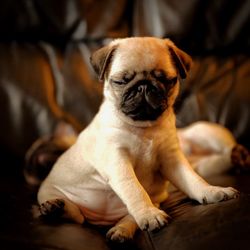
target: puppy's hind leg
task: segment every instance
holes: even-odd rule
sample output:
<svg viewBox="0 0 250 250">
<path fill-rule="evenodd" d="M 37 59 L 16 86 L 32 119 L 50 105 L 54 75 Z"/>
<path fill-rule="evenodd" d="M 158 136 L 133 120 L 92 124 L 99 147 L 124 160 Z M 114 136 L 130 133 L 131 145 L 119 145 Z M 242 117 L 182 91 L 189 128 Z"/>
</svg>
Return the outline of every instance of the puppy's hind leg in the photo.
<svg viewBox="0 0 250 250">
<path fill-rule="evenodd" d="M 41 217 L 49 219 L 57 219 L 62 218 L 69 219 L 81 225 L 84 221 L 84 217 L 81 212 L 79 208 L 75 204 L 68 200 L 64 198 L 55 198 L 57 199 L 53 199 L 47 200 L 40 205 L 39 208 L 40 213 Z"/>
<path fill-rule="evenodd" d="M 107 239 L 115 242 L 122 243 L 126 241 L 132 240 L 133 237 L 138 227 L 134 219 L 131 215 L 128 214 L 119 221 L 118 221 L 116 225 L 109 230 L 106 235 L 106 237 Z"/>
<path fill-rule="evenodd" d="M 60 192 L 51 186 L 44 183 L 40 188 L 38 195 L 39 209 L 41 217 L 49 219 L 55 219 L 64 218 L 69 219 L 77 223 L 82 224 L 84 221 L 84 217 L 81 212 L 79 207 L 75 204 L 69 200 Z"/>
</svg>

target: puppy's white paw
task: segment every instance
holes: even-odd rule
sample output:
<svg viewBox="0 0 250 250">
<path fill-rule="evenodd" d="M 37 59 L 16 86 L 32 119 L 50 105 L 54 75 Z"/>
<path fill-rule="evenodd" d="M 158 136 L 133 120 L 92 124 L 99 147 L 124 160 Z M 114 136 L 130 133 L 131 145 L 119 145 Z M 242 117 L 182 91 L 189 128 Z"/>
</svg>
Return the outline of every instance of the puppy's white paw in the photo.
<svg viewBox="0 0 250 250">
<path fill-rule="evenodd" d="M 157 230 L 165 226 L 168 222 L 170 218 L 165 212 L 155 207 L 152 207 L 145 209 L 142 216 L 135 218 L 138 225 L 141 230 L 145 230 L 152 231 Z"/>
<path fill-rule="evenodd" d="M 109 240 L 115 242 L 122 243 L 126 241 L 132 240 L 133 236 L 133 235 L 128 229 L 121 226 L 114 226 L 107 232 L 106 236 L 107 240 Z"/>
<path fill-rule="evenodd" d="M 239 191 L 231 187 L 225 187 L 227 188 L 215 186 L 208 186 L 203 192 L 201 196 L 198 199 L 199 202 L 205 204 L 216 203 L 222 201 L 231 199 L 236 198 L 239 196 Z"/>
</svg>

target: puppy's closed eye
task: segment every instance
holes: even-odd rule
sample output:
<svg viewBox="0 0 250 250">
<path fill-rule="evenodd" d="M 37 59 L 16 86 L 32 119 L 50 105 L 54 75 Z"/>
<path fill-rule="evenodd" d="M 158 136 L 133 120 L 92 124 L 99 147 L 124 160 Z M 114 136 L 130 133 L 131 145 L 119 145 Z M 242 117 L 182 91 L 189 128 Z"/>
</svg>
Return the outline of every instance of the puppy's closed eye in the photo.
<svg viewBox="0 0 250 250">
<path fill-rule="evenodd" d="M 123 85 L 127 83 L 127 81 L 126 83 L 123 79 L 119 80 L 116 80 L 112 79 L 112 81 L 111 79 L 112 83 L 119 85 Z"/>
<path fill-rule="evenodd" d="M 118 85 L 122 85 L 126 84 L 134 79 L 134 78 L 136 74 L 135 72 L 124 72 L 126 73 L 115 75 L 111 80 L 112 82 Z"/>
<path fill-rule="evenodd" d="M 170 86 L 172 86 L 176 84 L 177 82 L 177 77 L 171 77 L 173 78 L 168 78 L 166 81 L 166 83 Z"/>
<path fill-rule="evenodd" d="M 174 86 L 172 85 L 176 84 L 177 80 L 177 76 L 171 76 L 171 77 L 166 75 L 166 73 L 162 70 L 153 70 L 151 73 L 152 76 L 158 81 L 164 84 L 165 85 L 170 86 Z"/>
</svg>

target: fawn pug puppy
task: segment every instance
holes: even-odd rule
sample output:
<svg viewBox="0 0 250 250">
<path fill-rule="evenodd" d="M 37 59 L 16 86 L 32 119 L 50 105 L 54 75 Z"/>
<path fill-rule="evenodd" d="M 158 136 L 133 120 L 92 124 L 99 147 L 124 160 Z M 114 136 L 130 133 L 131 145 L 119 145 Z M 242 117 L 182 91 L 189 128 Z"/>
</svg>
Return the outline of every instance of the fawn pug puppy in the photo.
<svg viewBox="0 0 250 250">
<path fill-rule="evenodd" d="M 225 188 L 210 185 L 195 173 L 180 149 L 175 124 L 175 115 L 173 111 L 173 105 L 179 90 L 179 78 L 186 78 L 191 65 L 191 59 L 186 53 L 179 49 L 168 39 L 148 38 L 128 38 L 115 40 L 108 45 L 96 51 L 91 58 L 91 62 L 100 79 L 104 81 L 104 100 L 99 111 L 91 123 L 79 136 L 75 144 L 68 149 L 58 160 L 50 173 L 41 186 L 38 195 L 41 214 L 46 216 L 57 215 L 71 219 L 78 223 L 82 223 L 86 220 L 92 224 L 103 225 L 114 225 L 107 233 L 107 239 L 122 242 L 133 237 L 137 228 L 150 231 L 161 228 L 168 223 L 168 215 L 163 211 L 159 209 L 159 205 L 168 197 L 167 188 L 168 181 L 190 197 L 201 203 L 212 203 L 236 197 L 238 192 L 230 187 Z"/>
</svg>

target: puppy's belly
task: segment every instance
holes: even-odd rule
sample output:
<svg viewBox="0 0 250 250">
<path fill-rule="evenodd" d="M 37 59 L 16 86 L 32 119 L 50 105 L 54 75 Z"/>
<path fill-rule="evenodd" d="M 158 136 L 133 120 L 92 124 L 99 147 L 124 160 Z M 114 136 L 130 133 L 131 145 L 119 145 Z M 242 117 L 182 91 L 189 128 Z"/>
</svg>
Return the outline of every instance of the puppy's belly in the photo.
<svg viewBox="0 0 250 250">
<path fill-rule="evenodd" d="M 87 221 L 88 221 L 92 224 L 103 225 L 108 225 L 113 224 L 123 217 L 128 214 L 127 208 L 118 196 L 114 193 L 112 189 L 97 189 L 93 188 L 77 189 L 73 190 L 72 187 L 68 191 L 57 188 L 62 192 L 63 192 L 65 196 L 79 207 L 82 213 L 85 217 Z"/>
</svg>

